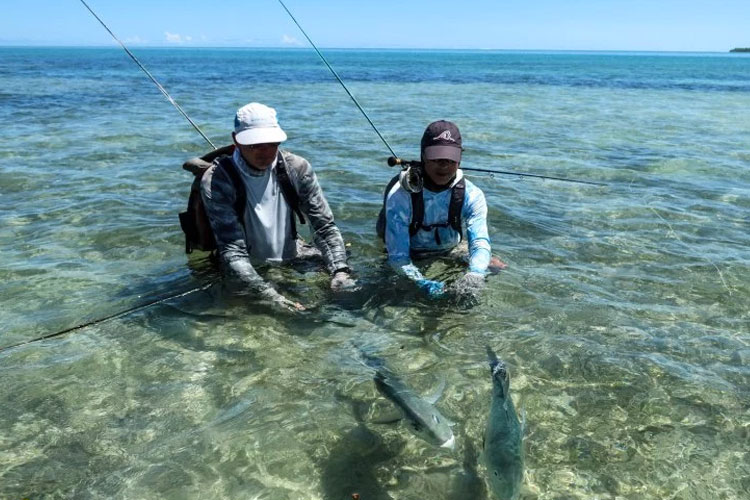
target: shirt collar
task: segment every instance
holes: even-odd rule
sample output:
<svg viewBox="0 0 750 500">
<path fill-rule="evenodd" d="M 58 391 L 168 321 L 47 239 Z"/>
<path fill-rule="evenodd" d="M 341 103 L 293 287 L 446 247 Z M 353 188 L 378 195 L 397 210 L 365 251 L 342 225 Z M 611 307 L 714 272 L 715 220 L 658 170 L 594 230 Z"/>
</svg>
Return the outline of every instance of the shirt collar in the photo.
<svg viewBox="0 0 750 500">
<path fill-rule="evenodd" d="M 459 168 L 456 173 L 455 178 L 454 176 L 453 180 L 450 185 L 443 187 L 441 187 L 438 191 L 434 191 L 430 190 L 425 184 L 425 189 L 432 192 L 442 192 L 453 188 L 464 176 L 463 171 Z M 424 175 L 427 176 L 426 172 Z"/>
<path fill-rule="evenodd" d="M 243 169 L 248 173 L 253 176 L 260 177 L 264 176 L 266 172 L 272 170 L 276 165 L 278 161 L 278 153 L 274 158 L 274 159 L 268 168 L 262 171 L 259 170 L 252 167 L 245 161 L 240 152 L 239 148 L 235 147 L 232 158 L 235 164 L 241 169 Z"/>
</svg>

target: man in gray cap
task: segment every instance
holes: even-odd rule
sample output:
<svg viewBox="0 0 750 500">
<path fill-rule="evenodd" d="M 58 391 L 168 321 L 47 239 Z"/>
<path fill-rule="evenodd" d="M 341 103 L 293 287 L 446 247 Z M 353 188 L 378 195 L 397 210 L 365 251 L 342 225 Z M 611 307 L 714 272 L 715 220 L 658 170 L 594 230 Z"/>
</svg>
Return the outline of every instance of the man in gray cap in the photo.
<svg viewBox="0 0 750 500">
<path fill-rule="evenodd" d="M 505 267 L 504 263 L 491 255 L 490 240 L 487 227 L 487 207 L 483 192 L 466 178 L 460 168 L 462 149 L 462 138 L 458 127 L 452 122 L 441 120 L 428 124 L 421 141 L 422 166 L 410 174 L 404 171 L 399 179 L 395 178 L 386 190 L 383 210 L 378 225 L 378 232 L 385 241 L 389 264 L 400 274 L 412 279 L 430 298 L 438 298 L 450 293 L 458 298 L 459 302 L 472 304 L 477 302 L 487 272 L 495 272 Z M 468 271 L 447 288 L 444 282 L 426 279 L 412 262 L 412 258 L 435 256 L 461 257 L 468 261 Z M 463 228 L 467 234 L 468 245 L 463 243 Z"/>
<path fill-rule="evenodd" d="M 346 261 L 345 245 L 317 179 L 308 161 L 301 157 L 278 148 L 288 137 L 278 124 L 275 109 L 254 102 L 242 107 L 236 112 L 233 136 L 234 149 L 229 154 L 215 159 L 202 178 L 200 189 L 205 210 L 215 237 L 219 259 L 231 277 L 236 278 L 244 288 L 277 305 L 290 310 L 304 310 L 303 306 L 284 297 L 260 277 L 253 266 L 261 263 L 278 263 L 313 254 L 322 257 L 325 267 L 332 276 L 331 289 L 337 291 L 354 289 L 356 285 Z M 298 238 L 296 218 L 303 224 L 306 217 L 310 225 L 315 249 L 305 244 Z"/>
</svg>

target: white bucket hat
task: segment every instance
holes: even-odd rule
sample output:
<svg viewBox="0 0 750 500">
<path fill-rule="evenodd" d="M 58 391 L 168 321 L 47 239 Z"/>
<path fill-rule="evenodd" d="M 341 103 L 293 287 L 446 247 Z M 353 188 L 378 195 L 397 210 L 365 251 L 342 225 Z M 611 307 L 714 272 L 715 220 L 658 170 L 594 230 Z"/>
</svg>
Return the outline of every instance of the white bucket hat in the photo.
<svg viewBox="0 0 750 500">
<path fill-rule="evenodd" d="M 259 103 L 253 102 L 239 108 L 235 116 L 234 126 L 236 143 L 243 145 L 248 145 L 270 143 L 279 143 L 285 141 L 287 137 L 286 133 L 281 129 L 277 121 L 275 109 Z"/>
</svg>

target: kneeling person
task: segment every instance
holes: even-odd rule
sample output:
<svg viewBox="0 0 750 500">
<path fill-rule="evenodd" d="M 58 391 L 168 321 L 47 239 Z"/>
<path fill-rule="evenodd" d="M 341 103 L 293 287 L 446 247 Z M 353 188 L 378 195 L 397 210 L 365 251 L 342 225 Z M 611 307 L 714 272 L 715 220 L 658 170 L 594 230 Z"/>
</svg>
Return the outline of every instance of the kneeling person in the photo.
<svg viewBox="0 0 750 500">
<path fill-rule="evenodd" d="M 484 278 L 492 261 L 492 271 L 504 268 L 505 264 L 492 255 L 487 226 L 487 207 L 483 192 L 465 177 L 459 167 L 461 159 L 462 143 L 460 132 L 454 123 L 442 120 L 431 123 L 424 132 L 421 142 L 422 170 L 417 174 L 422 176 L 423 187 L 409 185 L 402 174 L 401 182 L 393 182 L 385 197 L 384 210 L 384 236 L 389 263 L 395 270 L 411 279 L 431 297 L 436 298 L 445 294 L 447 290 L 443 282 L 426 279 L 412 262 L 412 258 L 457 254 L 468 259 L 468 271 L 449 288 L 460 299 L 476 300 L 484 284 Z M 467 231 L 468 249 L 462 243 L 462 227 Z"/>
<path fill-rule="evenodd" d="M 234 148 L 230 154 L 217 158 L 203 176 L 201 182 L 201 195 L 209 221 L 215 237 L 220 262 L 232 277 L 238 279 L 245 288 L 284 308 L 300 310 L 304 307 L 285 298 L 261 278 L 253 267 L 253 263 L 281 262 L 305 256 L 310 250 L 297 237 L 295 215 L 303 224 L 305 215 L 311 224 L 313 242 L 332 277 L 331 288 L 335 291 L 355 287 L 347 262 L 344 242 L 316 177 L 308 161 L 301 157 L 279 149 L 280 144 L 288 137 L 278 124 L 275 109 L 258 103 L 251 103 L 237 110 L 233 136 Z"/>
</svg>

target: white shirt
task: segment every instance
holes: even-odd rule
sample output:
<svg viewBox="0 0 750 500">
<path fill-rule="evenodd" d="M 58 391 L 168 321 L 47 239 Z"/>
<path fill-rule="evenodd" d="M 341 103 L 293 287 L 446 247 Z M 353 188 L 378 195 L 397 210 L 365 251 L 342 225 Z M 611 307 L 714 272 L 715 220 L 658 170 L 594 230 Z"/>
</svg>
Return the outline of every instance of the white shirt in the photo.
<svg viewBox="0 0 750 500">
<path fill-rule="evenodd" d="M 290 209 L 284 198 L 275 170 L 278 162 L 276 157 L 269 167 L 262 171 L 254 169 L 245 162 L 237 148 L 232 158 L 246 187 L 247 196 L 244 217 L 245 237 L 251 261 L 256 262 L 277 262 L 296 257 L 296 246 L 292 229 Z"/>
</svg>

